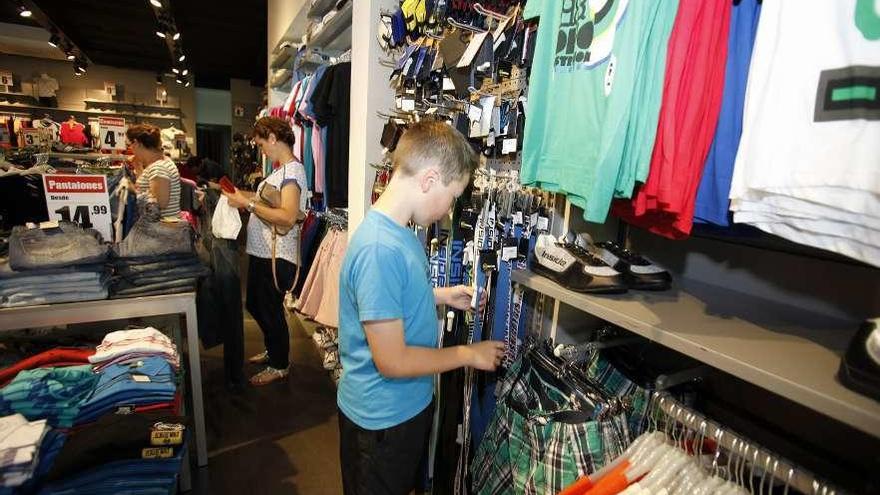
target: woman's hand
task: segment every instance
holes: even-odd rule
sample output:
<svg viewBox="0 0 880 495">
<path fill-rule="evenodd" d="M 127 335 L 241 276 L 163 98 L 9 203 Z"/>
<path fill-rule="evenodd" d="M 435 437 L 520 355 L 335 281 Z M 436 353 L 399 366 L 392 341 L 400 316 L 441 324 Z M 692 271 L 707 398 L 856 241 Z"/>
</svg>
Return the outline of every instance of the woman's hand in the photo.
<svg viewBox="0 0 880 495">
<path fill-rule="evenodd" d="M 241 209 L 246 207 L 252 199 L 243 194 L 240 190 L 237 190 L 233 193 L 229 193 L 225 191 L 222 191 L 222 194 L 227 197 L 229 204 L 233 207 Z"/>
</svg>

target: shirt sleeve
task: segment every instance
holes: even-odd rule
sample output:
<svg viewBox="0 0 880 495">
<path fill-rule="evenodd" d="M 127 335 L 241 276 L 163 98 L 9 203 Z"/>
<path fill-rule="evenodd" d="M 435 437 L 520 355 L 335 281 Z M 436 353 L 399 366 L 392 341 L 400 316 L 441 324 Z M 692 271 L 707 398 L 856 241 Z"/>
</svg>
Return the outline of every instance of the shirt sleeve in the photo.
<svg viewBox="0 0 880 495">
<path fill-rule="evenodd" d="M 540 8 L 543 4 L 543 0 L 528 0 L 524 8 L 523 13 L 523 19 L 528 20 L 535 19 L 539 18 L 540 14 Z"/>
<path fill-rule="evenodd" d="M 403 319 L 404 315 L 403 306 L 403 294 L 405 282 L 405 267 L 401 265 L 400 255 L 390 246 L 377 245 L 366 246 L 357 257 L 350 273 L 351 283 L 357 303 L 359 318 L 361 322 L 395 319 Z"/>
</svg>

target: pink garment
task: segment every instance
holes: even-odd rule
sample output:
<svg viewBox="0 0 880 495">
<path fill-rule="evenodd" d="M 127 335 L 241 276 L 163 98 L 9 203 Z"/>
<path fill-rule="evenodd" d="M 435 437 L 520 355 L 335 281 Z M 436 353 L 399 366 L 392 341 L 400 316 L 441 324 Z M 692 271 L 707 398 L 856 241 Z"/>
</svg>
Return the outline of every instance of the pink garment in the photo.
<svg viewBox="0 0 880 495">
<path fill-rule="evenodd" d="M 318 254 L 313 262 L 307 282 L 311 279 L 311 283 L 308 288 L 304 287 L 303 291 L 298 301 L 295 309 L 309 318 L 314 319 L 320 307 L 324 289 L 327 270 L 327 265 L 337 237 L 335 231 L 330 230 L 324 238 L 319 248 Z"/>
<path fill-rule="evenodd" d="M 347 237 L 346 233 L 333 231 L 337 233 L 337 239 L 330 254 L 328 262 L 327 273 L 325 277 L 323 292 L 319 309 L 314 319 L 320 324 L 329 327 L 338 328 L 339 324 L 338 318 L 339 310 L 339 292 L 341 268 L 347 247 Z"/>
</svg>

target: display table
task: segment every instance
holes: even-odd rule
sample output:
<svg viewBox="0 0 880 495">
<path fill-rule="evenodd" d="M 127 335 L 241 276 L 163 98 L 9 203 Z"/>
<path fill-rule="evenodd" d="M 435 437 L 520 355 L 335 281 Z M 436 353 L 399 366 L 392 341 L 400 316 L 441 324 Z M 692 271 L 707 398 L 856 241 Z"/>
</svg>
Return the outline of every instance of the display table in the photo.
<svg viewBox="0 0 880 495">
<path fill-rule="evenodd" d="M 194 435 L 196 447 L 198 466 L 207 466 L 206 433 L 202 389 L 196 305 L 196 293 L 187 293 L 120 299 L 104 300 L 0 309 L 0 332 L 18 329 L 80 323 L 88 323 L 114 320 L 184 314 L 186 318 L 186 339 L 189 363 L 188 371 L 192 389 L 193 418 L 195 427 Z M 182 350 L 182 334 L 180 330 L 179 318 L 174 318 L 172 325 L 174 342 Z"/>
</svg>

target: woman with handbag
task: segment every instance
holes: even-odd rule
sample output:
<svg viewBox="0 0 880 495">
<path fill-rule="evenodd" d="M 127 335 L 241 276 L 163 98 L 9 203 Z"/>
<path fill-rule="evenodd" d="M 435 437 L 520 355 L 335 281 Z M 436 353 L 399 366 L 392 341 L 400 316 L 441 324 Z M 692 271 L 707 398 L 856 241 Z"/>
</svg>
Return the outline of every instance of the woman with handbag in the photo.
<svg viewBox="0 0 880 495">
<path fill-rule="evenodd" d="M 281 165 L 260 183 L 255 194 L 237 190 L 232 193 L 224 192 L 230 205 L 237 208 L 245 208 L 251 213 L 247 228 L 247 252 L 249 256 L 248 279 L 246 293 L 246 307 L 260 327 L 264 335 L 265 351 L 251 357 L 249 361 L 256 364 L 265 364 L 266 368 L 252 377 L 249 382 L 254 385 L 265 385 L 286 378 L 289 373 L 289 332 L 283 304 L 286 293 L 292 291 L 298 276 L 300 223 L 304 217 L 309 194 L 304 168 L 293 155 L 294 135 L 288 122 L 274 117 L 263 117 L 255 123 L 253 133 L 255 141 L 268 159 Z"/>
</svg>

